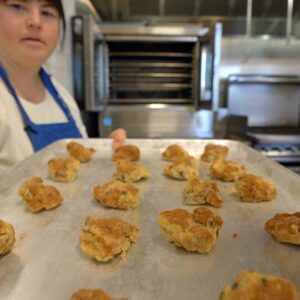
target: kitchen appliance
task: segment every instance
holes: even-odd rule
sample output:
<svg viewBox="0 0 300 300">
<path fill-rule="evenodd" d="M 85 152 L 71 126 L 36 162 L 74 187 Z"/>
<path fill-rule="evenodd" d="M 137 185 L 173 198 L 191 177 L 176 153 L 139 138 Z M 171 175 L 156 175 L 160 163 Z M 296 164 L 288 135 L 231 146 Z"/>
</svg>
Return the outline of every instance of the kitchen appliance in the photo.
<svg viewBox="0 0 300 300">
<path fill-rule="evenodd" d="M 246 74 L 240 75 L 230 75 L 227 80 L 225 105 L 227 106 L 229 116 L 247 117 L 247 126 L 246 131 L 247 137 L 251 140 L 253 147 L 264 155 L 281 163 L 297 172 L 300 172 L 300 76 L 285 75 L 279 75 Z"/>
<path fill-rule="evenodd" d="M 75 94 L 76 99 L 87 112 L 99 112 L 100 123 L 99 130 L 101 136 L 105 136 L 114 129 L 120 127 L 125 128 L 131 137 L 213 137 L 214 110 L 218 105 L 219 89 L 218 68 L 220 60 L 221 40 L 221 25 L 213 23 L 207 26 L 201 25 L 171 25 L 149 26 L 142 22 L 130 24 L 118 23 L 99 23 L 96 30 L 90 21 L 89 16 L 75 16 L 73 20 L 73 34 L 77 37 L 73 40 L 75 73 L 74 78 L 74 85 L 78 90 Z"/>
</svg>

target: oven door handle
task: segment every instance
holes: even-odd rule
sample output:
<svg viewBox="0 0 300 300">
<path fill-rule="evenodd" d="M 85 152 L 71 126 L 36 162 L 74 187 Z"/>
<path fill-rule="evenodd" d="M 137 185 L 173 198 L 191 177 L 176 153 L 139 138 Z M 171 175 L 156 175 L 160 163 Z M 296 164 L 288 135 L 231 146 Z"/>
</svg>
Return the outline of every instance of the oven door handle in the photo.
<svg viewBox="0 0 300 300">
<path fill-rule="evenodd" d="M 228 80 L 228 84 L 252 84 L 250 83 L 257 84 L 300 84 L 300 77 L 298 76 L 287 76 L 257 75 L 229 75 Z"/>
</svg>

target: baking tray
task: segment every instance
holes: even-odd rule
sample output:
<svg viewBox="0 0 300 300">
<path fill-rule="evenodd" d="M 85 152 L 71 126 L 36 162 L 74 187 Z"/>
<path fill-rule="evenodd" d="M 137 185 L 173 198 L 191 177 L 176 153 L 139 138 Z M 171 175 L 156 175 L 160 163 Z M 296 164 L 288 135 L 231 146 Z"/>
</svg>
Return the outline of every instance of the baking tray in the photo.
<svg viewBox="0 0 300 300">
<path fill-rule="evenodd" d="M 175 299 L 215 300 L 224 286 L 233 281 L 234 276 L 243 270 L 255 270 L 284 277 L 293 282 L 300 291 L 300 248 L 292 245 L 276 243 L 264 230 L 264 223 L 276 213 L 299 211 L 300 177 L 287 169 L 262 156 L 249 147 L 239 142 L 223 140 L 175 140 L 129 139 L 128 143 L 137 145 L 141 150 L 141 162 L 147 166 L 151 173 L 151 179 L 136 183 L 141 192 L 141 202 L 138 208 L 127 211 L 105 208 L 93 199 L 91 192 L 94 185 L 111 180 L 114 172 L 114 164 L 111 160 L 111 139 L 85 139 L 78 142 L 98 149 L 92 161 L 81 165 L 77 181 L 70 183 L 54 183 L 47 175 L 47 161 L 56 156 L 66 155 L 65 145 L 70 140 L 65 140 L 55 143 L 20 163 L 8 172 L 0 175 L 0 218 L 14 225 L 16 233 L 16 244 L 11 252 L 0 259 L 0 299 L 13 300 L 58 300 L 69 299 L 74 292 L 80 288 L 103 289 L 116 298 L 127 298 L 132 300 Z M 228 146 L 230 150 L 229 158 L 243 163 L 250 172 L 272 180 L 277 186 L 279 191 L 276 199 L 270 202 L 260 203 L 244 203 L 239 200 L 232 183 L 218 182 L 224 201 L 223 207 L 218 209 L 209 207 L 223 217 L 224 223 L 215 247 L 210 254 L 189 253 L 168 242 L 157 224 L 157 216 L 161 211 L 182 207 L 191 211 L 194 207 L 182 205 L 182 191 L 186 182 L 169 179 L 162 175 L 163 166 L 167 163 L 161 160 L 161 152 L 172 143 L 178 143 L 187 149 L 191 154 L 198 158 L 209 141 Z M 140 230 L 140 239 L 131 246 L 125 259 L 117 258 L 107 263 L 99 263 L 83 254 L 79 245 L 79 233 L 88 215 L 102 215 L 119 217 L 137 226 Z M 17 193 L 20 183 L 32 175 L 41 176 L 48 184 L 52 184 L 60 190 L 64 198 L 63 204 L 56 209 L 33 214 L 27 210 Z M 208 178 L 208 164 L 201 162 L 200 176 Z M 237 232 L 238 238 L 232 236 Z"/>
</svg>

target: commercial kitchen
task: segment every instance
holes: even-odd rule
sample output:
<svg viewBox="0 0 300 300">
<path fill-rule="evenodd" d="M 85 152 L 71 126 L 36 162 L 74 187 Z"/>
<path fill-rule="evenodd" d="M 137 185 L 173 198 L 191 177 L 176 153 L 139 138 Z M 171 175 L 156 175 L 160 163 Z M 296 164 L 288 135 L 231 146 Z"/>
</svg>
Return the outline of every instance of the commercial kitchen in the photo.
<svg viewBox="0 0 300 300">
<path fill-rule="evenodd" d="M 64 40 L 47 63 L 46 68 L 73 95 L 90 138 L 62 140 L 49 145 L 0 175 L 0 219 L 14 225 L 15 241 L 10 251 L 1 257 L 1 225 L 0 230 L 0 299 L 14 300 L 87 299 L 169 300 L 184 299 L 207 300 L 220 299 L 277 299 L 300 300 L 300 199 L 300 41 L 300 2 L 294 0 L 66 0 L 63 3 L 66 17 L 67 29 Z M 186 220 L 175 217 L 175 211 L 192 217 L 202 205 L 187 206 L 183 199 L 191 178 L 167 177 L 167 148 L 175 145 L 197 161 L 197 177 L 216 189 L 221 205 L 207 204 L 212 215 L 209 226 L 214 227 L 212 251 L 193 251 L 183 242 L 192 231 L 175 234 Z M 128 209 L 108 207 L 96 198 L 96 189 L 118 178 L 118 163 L 108 134 L 119 127 L 125 129 L 128 135 L 125 143 L 137 149 L 139 161 L 147 168 L 147 175 L 134 185 L 139 191 L 139 204 Z M 129 242 L 130 248 L 120 250 L 117 257 L 104 262 L 90 258 L 81 244 L 89 222 L 96 216 L 124 220 L 138 229 L 138 240 Z M 63 199 L 58 206 L 35 213 L 24 206 L 24 186 L 32 176 L 39 176 L 48 184 L 58 189 Z M 72 182 L 55 180 L 48 169 L 51 159 L 67 156 L 68 145 L 75 141 L 88 148 L 92 157 L 85 163 L 78 163 L 78 174 Z M 237 179 L 223 179 L 213 175 L 211 161 L 204 158 L 209 144 L 222 148 L 230 161 L 237 164 L 242 175 Z M 235 183 L 252 173 L 260 179 L 265 199 L 249 201 L 243 200 Z M 268 233 L 267 225 L 278 215 L 292 218 L 293 241 L 281 240 Z M 163 213 L 173 214 L 180 226 L 162 232 L 161 218 Z M 255 282 L 256 294 L 242 285 Z M 244 284 L 242 276 L 257 276 Z M 102 298 L 98 290 L 102 290 L 113 298 Z M 95 247 L 102 238 L 101 234 L 95 242 L 87 242 Z M 278 289 L 269 293 L 273 280 Z M 210 197 L 206 189 L 202 197 Z"/>
</svg>

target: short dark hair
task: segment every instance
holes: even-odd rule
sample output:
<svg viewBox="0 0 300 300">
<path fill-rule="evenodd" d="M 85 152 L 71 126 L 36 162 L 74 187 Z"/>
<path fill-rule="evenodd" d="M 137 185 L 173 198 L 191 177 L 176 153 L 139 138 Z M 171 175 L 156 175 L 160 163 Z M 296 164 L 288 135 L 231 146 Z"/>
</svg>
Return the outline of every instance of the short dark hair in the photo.
<svg viewBox="0 0 300 300">
<path fill-rule="evenodd" d="M 62 40 L 64 40 L 65 33 L 66 29 L 66 20 L 63 7 L 62 2 L 62 0 L 53 0 L 48 2 L 52 2 L 54 6 L 58 11 L 61 19 L 63 28 L 62 27 L 63 31 L 63 35 Z"/>
</svg>

